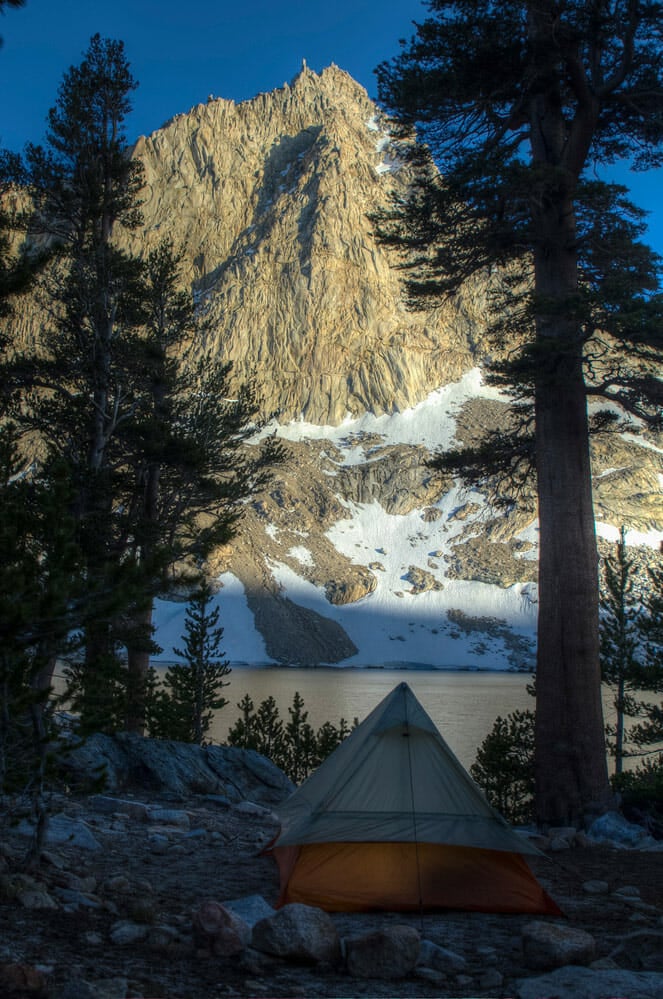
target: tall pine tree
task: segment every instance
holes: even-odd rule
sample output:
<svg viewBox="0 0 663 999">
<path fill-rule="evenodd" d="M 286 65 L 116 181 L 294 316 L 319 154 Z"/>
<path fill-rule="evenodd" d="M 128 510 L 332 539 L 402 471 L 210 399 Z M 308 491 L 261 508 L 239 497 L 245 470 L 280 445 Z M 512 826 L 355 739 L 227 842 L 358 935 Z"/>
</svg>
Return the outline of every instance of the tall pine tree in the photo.
<svg viewBox="0 0 663 999">
<path fill-rule="evenodd" d="M 414 192 L 380 222 L 382 238 L 404 251 L 412 299 L 451 294 L 471 275 L 491 276 L 496 293 L 492 347 L 510 358 L 496 375 L 516 389 L 518 436 L 497 434 L 479 454 L 457 456 L 464 469 L 479 478 L 494 470 L 517 477 L 529 466 L 535 470 L 540 532 L 536 737 L 536 810 L 541 823 L 576 823 L 610 805 L 600 688 L 597 555 L 592 500 L 587 394 L 607 397 L 655 422 L 662 393 L 656 374 L 661 355 L 657 259 L 639 240 L 644 228 L 642 214 L 627 200 L 624 188 L 595 180 L 595 166 L 630 158 L 640 169 L 660 163 L 663 138 L 662 4 L 598 0 L 429 0 L 430 14 L 398 57 L 378 68 L 379 92 L 385 107 L 402 121 L 404 135 L 414 128 L 428 146 L 416 151 Z"/>
</svg>

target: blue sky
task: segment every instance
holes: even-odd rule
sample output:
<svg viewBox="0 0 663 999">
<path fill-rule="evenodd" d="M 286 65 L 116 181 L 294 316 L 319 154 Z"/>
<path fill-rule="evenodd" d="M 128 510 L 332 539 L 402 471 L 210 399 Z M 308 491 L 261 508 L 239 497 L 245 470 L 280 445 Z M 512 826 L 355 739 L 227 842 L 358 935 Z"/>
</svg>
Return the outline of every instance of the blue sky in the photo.
<svg viewBox="0 0 663 999">
<path fill-rule="evenodd" d="M 0 146 L 20 150 L 27 141 L 42 141 L 48 108 L 53 104 L 62 75 L 70 65 L 79 63 L 93 33 L 123 40 L 133 73 L 140 85 L 134 96 L 134 110 L 127 126 L 130 139 L 159 128 L 168 118 L 206 100 L 210 94 L 239 101 L 282 85 L 299 71 L 303 58 L 317 72 L 332 61 L 347 71 L 375 97 L 374 67 L 398 52 L 398 39 L 413 34 L 412 21 L 424 19 L 427 10 L 418 0 L 243 0 L 106 0 L 26 0 L 25 8 L 7 10 L 0 23 L 4 44 L 0 52 Z M 663 170 L 640 175 L 622 171 L 616 177 L 631 189 L 633 201 L 650 211 L 649 242 L 663 255 Z"/>
</svg>

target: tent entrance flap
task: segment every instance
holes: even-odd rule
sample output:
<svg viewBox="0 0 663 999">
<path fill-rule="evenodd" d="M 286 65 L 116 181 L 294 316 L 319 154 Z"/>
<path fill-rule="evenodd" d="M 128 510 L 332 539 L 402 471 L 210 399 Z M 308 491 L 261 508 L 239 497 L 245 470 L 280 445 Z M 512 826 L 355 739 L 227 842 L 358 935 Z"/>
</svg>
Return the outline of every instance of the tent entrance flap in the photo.
<svg viewBox="0 0 663 999">
<path fill-rule="evenodd" d="M 537 881 L 522 856 L 515 853 L 437 844 L 408 842 L 332 843 L 305 844 L 300 847 L 274 847 L 273 851 L 280 868 L 281 880 L 280 904 L 299 902 L 331 911 L 347 911 L 445 909 L 506 913 L 532 913 L 561 915 L 559 908 Z"/>
</svg>

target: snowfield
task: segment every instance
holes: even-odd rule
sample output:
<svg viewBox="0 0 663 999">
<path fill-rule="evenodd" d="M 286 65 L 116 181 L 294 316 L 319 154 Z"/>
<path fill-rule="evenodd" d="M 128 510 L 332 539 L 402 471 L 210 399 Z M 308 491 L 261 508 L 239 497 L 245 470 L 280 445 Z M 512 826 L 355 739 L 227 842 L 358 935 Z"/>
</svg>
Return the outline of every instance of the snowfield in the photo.
<svg viewBox="0 0 663 999">
<path fill-rule="evenodd" d="M 337 522 L 326 534 L 336 549 L 357 564 L 369 565 L 378 582 L 374 591 L 355 603 L 337 606 L 328 603 L 323 588 L 313 585 L 284 563 L 272 561 L 269 567 L 284 596 L 339 623 L 359 650 L 355 656 L 335 665 L 499 670 L 525 668 L 532 664 L 537 614 L 537 587 L 531 582 L 508 587 L 451 579 L 444 576 L 445 556 L 465 524 L 450 515 L 467 501 L 486 507 L 482 495 L 457 485 L 437 503 L 439 518 L 426 522 L 418 509 L 402 517 L 387 513 L 379 503 L 357 504 L 342 501 L 350 516 Z M 499 391 L 482 385 L 480 373 L 476 368 L 459 381 L 430 394 L 424 402 L 404 412 L 378 416 L 368 413 L 356 419 L 347 418 L 338 426 L 319 426 L 299 420 L 282 426 L 273 424 L 268 428 L 287 440 L 329 440 L 341 453 L 341 465 L 353 466 L 372 460 L 361 442 L 365 435 L 379 435 L 386 444 L 422 444 L 431 449 L 448 448 L 454 441 L 456 411 L 471 397 L 500 398 Z M 223 647 L 230 662 L 261 665 L 270 662 L 262 636 L 257 631 L 239 579 L 227 573 L 220 577 L 217 601 L 224 630 Z M 181 645 L 186 604 L 159 601 L 155 610 L 156 640 L 163 649 L 161 660 L 173 661 L 173 645 Z M 410 570 L 434 571 L 442 588 L 411 594 Z M 630 532 L 627 543 L 659 547 L 663 532 Z M 289 552 L 301 565 L 311 565 L 312 555 L 304 544 Z M 618 530 L 609 525 L 597 523 L 597 533 L 609 540 L 617 540 Z M 518 535 L 520 539 L 537 543 L 538 531 L 536 521 Z M 266 530 L 274 539 L 279 529 L 270 523 Z M 536 550 L 523 556 L 536 559 Z"/>
</svg>

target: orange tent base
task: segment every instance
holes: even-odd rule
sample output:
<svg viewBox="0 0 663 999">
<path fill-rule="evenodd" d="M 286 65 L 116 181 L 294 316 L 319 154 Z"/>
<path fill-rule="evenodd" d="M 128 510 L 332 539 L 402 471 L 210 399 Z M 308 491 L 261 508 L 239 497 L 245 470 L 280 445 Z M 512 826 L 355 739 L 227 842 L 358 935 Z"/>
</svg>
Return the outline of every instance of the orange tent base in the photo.
<svg viewBox="0 0 663 999">
<path fill-rule="evenodd" d="M 519 853 L 428 843 L 395 842 L 343 843 L 330 842 L 272 848 L 280 870 L 281 884 L 280 905 L 296 902 L 312 905 L 328 911 L 347 911 L 445 909 L 503 913 L 530 913 L 562 915 L 561 910 L 540 885 Z"/>
</svg>

